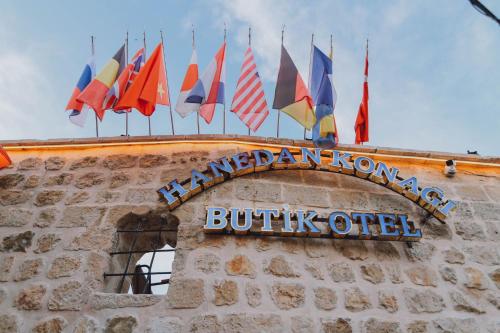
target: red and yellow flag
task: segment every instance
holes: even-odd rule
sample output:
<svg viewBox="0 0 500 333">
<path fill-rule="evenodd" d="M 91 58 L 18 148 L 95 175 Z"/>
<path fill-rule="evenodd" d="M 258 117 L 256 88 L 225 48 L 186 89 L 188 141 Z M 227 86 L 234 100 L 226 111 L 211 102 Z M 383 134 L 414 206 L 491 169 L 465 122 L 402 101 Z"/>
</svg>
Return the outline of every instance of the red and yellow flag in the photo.
<svg viewBox="0 0 500 333">
<path fill-rule="evenodd" d="M 7 167 L 12 164 L 12 162 L 4 149 L 0 146 L 0 169 Z"/>
<path fill-rule="evenodd" d="M 367 46 L 365 60 L 365 67 L 364 74 L 365 78 L 363 86 L 363 93 L 362 100 L 359 107 L 357 116 L 355 124 L 355 131 L 356 135 L 355 139 L 355 143 L 358 144 L 369 141 L 369 132 L 368 101 L 369 97 L 368 86 L 368 43 Z"/>
</svg>

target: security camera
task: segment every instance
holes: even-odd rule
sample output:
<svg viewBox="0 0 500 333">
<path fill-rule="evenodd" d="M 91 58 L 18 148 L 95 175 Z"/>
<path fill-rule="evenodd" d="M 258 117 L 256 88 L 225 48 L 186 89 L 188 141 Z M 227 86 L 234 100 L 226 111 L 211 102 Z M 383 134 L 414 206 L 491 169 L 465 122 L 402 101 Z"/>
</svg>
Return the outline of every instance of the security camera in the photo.
<svg viewBox="0 0 500 333">
<path fill-rule="evenodd" d="M 448 177 L 453 177 L 456 173 L 456 162 L 453 160 L 447 160 L 445 163 L 444 174 Z"/>
</svg>

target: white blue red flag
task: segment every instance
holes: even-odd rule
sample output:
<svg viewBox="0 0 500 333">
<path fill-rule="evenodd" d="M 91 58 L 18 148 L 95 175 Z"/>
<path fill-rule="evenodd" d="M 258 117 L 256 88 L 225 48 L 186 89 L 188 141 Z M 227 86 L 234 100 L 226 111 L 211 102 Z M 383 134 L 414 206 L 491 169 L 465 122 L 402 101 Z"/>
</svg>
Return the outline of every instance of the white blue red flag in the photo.
<svg viewBox="0 0 500 333">
<path fill-rule="evenodd" d="M 69 115 L 69 120 L 74 124 L 78 126 L 83 127 L 85 123 L 86 118 L 88 111 L 88 106 L 83 103 L 84 102 L 77 101 L 77 98 L 80 94 L 89 84 L 95 76 L 95 66 L 94 57 L 92 56 L 86 64 L 69 101 L 67 105 L 65 110 L 71 111 Z"/>
<path fill-rule="evenodd" d="M 191 113 L 199 110 L 199 105 L 192 103 L 187 103 L 186 100 L 190 92 L 195 85 L 198 79 L 198 74 L 197 55 L 195 50 L 193 49 L 189 65 L 184 78 L 179 96 L 176 105 L 175 110 L 181 117 L 185 117 Z"/>
<path fill-rule="evenodd" d="M 188 95 L 184 102 L 198 104 L 200 116 L 209 124 L 212 121 L 215 109 L 215 104 L 224 104 L 225 62 L 225 55 L 226 43 L 224 42 L 215 57 L 205 70 Z"/>
</svg>

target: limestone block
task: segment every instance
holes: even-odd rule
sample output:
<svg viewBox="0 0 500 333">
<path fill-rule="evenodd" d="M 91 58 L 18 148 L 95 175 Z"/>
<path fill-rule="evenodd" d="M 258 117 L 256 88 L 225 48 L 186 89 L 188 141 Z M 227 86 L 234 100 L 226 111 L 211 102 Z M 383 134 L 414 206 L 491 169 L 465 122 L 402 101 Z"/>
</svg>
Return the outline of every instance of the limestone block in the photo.
<svg viewBox="0 0 500 333">
<path fill-rule="evenodd" d="M 114 309 L 130 307 L 145 307 L 150 306 L 156 304 L 161 301 L 164 297 L 162 295 L 142 294 L 126 294 L 104 293 L 97 292 L 92 294 L 90 301 L 91 307 L 96 310 L 109 309 Z"/>
<path fill-rule="evenodd" d="M 433 244 L 426 242 L 414 242 L 411 247 L 405 247 L 405 252 L 409 260 L 413 262 L 419 262 L 417 261 L 427 262 L 431 259 L 435 252 L 436 248 Z"/>
<path fill-rule="evenodd" d="M 471 318 L 464 319 L 454 318 L 441 318 L 439 319 L 433 320 L 433 325 L 437 333 L 464 333 L 479 332 L 480 330 L 475 319 Z"/>
<path fill-rule="evenodd" d="M 80 311 L 85 303 L 86 304 L 89 296 L 89 292 L 88 288 L 84 287 L 80 282 L 76 281 L 71 281 L 61 285 L 53 290 L 50 298 L 49 299 L 48 306 L 49 310 L 56 311 L 61 311 L 65 310 L 72 311 Z"/>
<path fill-rule="evenodd" d="M 335 248 L 339 251 L 347 258 L 354 260 L 366 260 L 368 257 L 368 250 L 366 246 L 364 241 L 354 240 L 342 240 L 335 243 Z"/>
<path fill-rule="evenodd" d="M 478 269 L 471 267 L 466 267 L 464 270 L 465 276 L 465 280 L 464 284 L 466 287 L 476 289 L 483 290 L 488 288 L 488 281 L 485 275 Z"/>
<path fill-rule="evenodd" d="M 112 170 L 130 168 L 135 167 L 137 163 L 138 157 L 136 156 L 129 155 L 123 154 L 120 154 L 116 155 L 111 155 L 106 157 L 103 162 L 103 166 L 107 168 Z"/>
<path fill-rule="evenodd" d="M 197 308 L 205 301 L 204 282 L 202 279 L 193 279 L 177 278 L 171 280 L 170 283 L 167 295 L 167 302 L 170 308 Z"/>
<path fill-rule="evenodd" d="M 41 285 L 33 285 L 23 289 L 16 297 L 14 302 L 14 306 L 19 310 L 40 310 L 42 307 L 42 299 L 46 292 L 45 286 Z"/>
<path fill-rule="evenodd" d="M 372 307 L 371 303 L 367 294 L 363 293 L 358 287 L 353 287 L 344 290 L 345 305 L 346 309 L 352 312 L 359 312 L 368 309 Z"/>
<path fill-rule="evenodd" d="M 132 333 L 137 325 L 137 319 L 132 316 L 115 316 L 115 317 L 108 319 L 106 323 L 106 327 L 103 333 Z"/>
<path fill-rule="evenodd" d="M 397 284 L 403 283 L 404 281 L 401 272 L 400 266 L 397 264 L 386 264 L 385 267 L 388 276 L 392 283 Z"/>
<path fill-rule="evenodd" d="M 57 316 L 59 317 L 54 317 L 40 322 L 33 328 L 32 332 L 37 333 L 62 333 L 67 326 L 67 322 L 63 317 Z"/>
<path fill-rule="evenodd" d="M 485 240 L 486 236 L 484 231 L 482 227 L 477 223 L 470 221 L 456 221 L 455 224 L 456 233 L 460 236 L 465 240 Z"/>
<path fill-rule="evenodd" d="M 103 184 L 105 182 L 105 178 L 103 173 L 99 172 L 88 172 L 78 177 L 75 181 L 75 187 L 82 189 Z"/>
<path fill-rule="evenodd" d="M 77 321 L 74 328 L 73 333 L 97 333 L 98 324 L 96 319 L 93 318 L 88 316 L 84 316 L 77 320 Z"/>
<path fill-rule="evenodd" d="M 54 207 L 48 208 L 41 210 L 34 224 L 35 227 L 44 228 L 48 227 L 49 226 L 55 221 L 58 214 L 58 212 L 57 208 Z"/>
<path fill-rule="evenodd" d="M 305 299 L 305 288 L 302 284 L 284 283 L 279 283 L 277 282 L 272 285 L 271 292 L 271 297 L 275 304 L 279 309 L 286 310 L 303 306 Z"/>
<path fill-rule="evenodd" d="M 456 192 L 458 193 L 461 198 L 461 199 L 469 201 L 488 201 L 489 199 L 486 194 L 482 187 L 483 186 L 477 186 L 480 184 L 475 184 L 473 185 L 459 185 L 455 187 Z"/>
<path fill-rule="evenodd" d="M 200 333 L 204 332 L 211 333 L 221 332 L 221 327 L 219 323 L 216 315 L 197 315 L 199 316 L 192 317 L 186 326 L 187 326 L 188 330 L 186 331 L 196 333 Z"/>
<path fill-rule="evenodd" d="M 245 296 L 246 294 L 248 304 L 252 307 L 256 307 L 260 305 L 261 304 L 262 296 L 262 292 L 260 288 L 257 284 L 249 282 L 248 281 L 245 285 Z"/>
<path fill-rule="evenodd" d="M 38 259 L 28 259 L 23 262 L 19 267 L 14 277 L 14 281 L 22 281 L 27 280 L 39 274 L 42 266 L 43 266 L 43 263 L 41 258 L 36 258 Z"/>
<path fill-rule="evenodd" d="M 430 332 L 429 329 L 429 323 L 425 321 L 420 320 L 417 320 L 410 322 L 407 327 L 407 333 L 426 333 Z"/>
<path fill-rule="evenodd" d="M 102 191 L 101 191 L 97 193 L 97 194 L 95 202 L 99 204 L 106 203 L 111 203 L 116 202 L 120 199 L 121 193 L 122 192 Z"/>
<path fill-rule="evenodd" d="M 130 176 L 127 174 L 123 172 L 117 172 L 119 173 L 115 173 L 111 176 L 110 183 L 110 188 L 113 189 L 123 186 L 129 183 L 130 181 Z"/>
<path fill-rule="evenodd" d="M 84 233 L 74 238 L 71 242 L 65 249 L 72 250 L 96 250 L 109 251 L 111 248 L 113 243 L 114 229 L 110 227 L 96 228 L 91 227 L 87 229 Z"/>
<path fill-rule="evenodd" d="M 347 282 L 351 283 L 355 281 L 355 278 L 353 270 L 351 265 L 345 262 L 340 262 L 342 263 L 335 263 L 330 265 L 329 267 L 330 275 L 333 281 L 336 282 Z"/>
<path fill-rule="evenodd" d="M 146 332 L 149 333 L 182 333 L 182 322 L 180 318 L 176 317 L 162 317 L 151 321 L 150 326 Z"/>
<path fill-rule="evenodd" d="M 78 257 L 66 256 L 62 256 L 57 258 L 53 261 L 51 266 L 47 274 L 48 279 L 53 279 L 70 276 L 80 267 L 81 262 Z"/>
<path fill-rule="evenodd" d="M 39 169 L 42 165 L 43 161 L 39 158 L 29 158 L 22 160 L 18 165 L 18 170 L 26 171 L 29 170 L 34 170 Z"/>
<path fill-rule="evenodd" d="M 41 181 L 41 177 L 37 175 L 30 175 L 26 180 L 23 186 L 24 189 L 31 189 L 35 188 L 39 185 Z"/>
<path fill-rule="evenodd" d="M 265 332 L 274 333 L 283 332 L 283 323 L 280 316 L 275 314 L 255 314 L 251 315 L 245 314 L 229 314 L 225 315 L 221 323 L 222 328 L 221 332 L 234 333 L 241 332 L 256 333 Z"/>
<path fill-rule="evenodd" d="M 63 168 L 66 162 L 66 160 L 62 157 L 56 156 L 52 156 L 54 157 L 50 157 L 46 160 L 45 161 L 45 169 L 49 171 L 55 171 L 59 170 Z"/>
<path fill-rule="evenodd" d="M 237 199 L 244 200 L 263 202 L 282 202 L 281 191 L 281 186 L 274 184 L 262 182 L 251 182 L 243 179 L 239 179 L 235 184 L 235 195 Z"/>
<path fill-rule="evenodd" d="M 483 308 L 479 306 L 469 299 L 467 298 L 461 293 L 457 291 L 450 291 L 449 294 L 451 300 L 455 310 L 458 311 L 470 312 L 480 314 L 485 312 Z"/>
<path fill-rule="evenodd" d="M 314 289 L 314 295 L 315 297 L 314 302 L 317 308 L 323 310 L 331 310 L 335 308 L 336 306 L 337 301 L 337 297 L 335 291 L 329 288 L 323 287 L 319 287 Z"/>
<path fill-rule="evenodd" d="M 405 270 L 406 274 L 413 283 L 417 285 L 428 286 L 437 286 L 437 274 L 433 269 L 428 266 L 423 264 L 418 264 L 420 265 L 413 266 Z"/>
<path fill-rule="evenodd" d="M 163 166 L 168 163 L 168 159 L 166 156 L 160 155 L 147 154 L 145 155 L 140 157 L 139 160 L 139 167 L 142 168 L 152 168 L 156 167 Z"/>
<path fill-rule="evenodd" d="M 74 174 L 70 173 L 62 173 L 57 175 L 48 177 L 44 184 L 46 186 L 70 185 L 74 178 Z"/>
<path fill-rule="evenodd" d="M 454 247 L 452 247 L 447 250 L 443 251 L 444 259 L 447 262 L 451 264 L 464 264 L 465 262 L 465 258 L 464 254 Z"/>
<path fill-rule="evenodd" d="M 362 322 L 362 332 L 365 333 L 402 333 L 399 322 L 384 321 L 372 318 Z"/>
<path fill-rule="evenodd" d="M 264 262 L 264 271 L 265 273 L 280 277 L 299 277 L 301 274 L 295 270 L 292 264 L 287 261 L 283 255 L 279 255 L 274 257 L 268 262 Z"/>
<path fill-rule="evenodd" d="M 9 278 L 10 274 L 14 261 L 14 256 L 2 256 L 0 259 L 0 282 L 5 282 L 9 281 Z"/>
<path fill-rule="evenodd" d="M 53 205 L 59 202 L 63 199 L 65 192 L 61 190 L 47 190 L 40 192 L 36 195 L 35 202 L 34 204 L 37 206 L 44 206 Z"/>
<path fill-rule="evenodd" d="M 318 280 L 324 280 L 324 274 L 322 268 L 322 264 L 319 262 L 307 261 L 309 262 L 304 263 L 304 266 L 305 270 L 309 272 L 313 278 L 317 279 Z"/>
<path fill-rule="evenodd" d="M 90 194 L 88 192 L 80 191 L 81 192 L 76 192 L 70 195 L 65 201 L 65 205 L 73 205 L 81 203 L 86 201 L 90 198 Z"/>
<path fill-rule="evenodd" d="M 214 304 L 218 306 L 226 305 L 230 305 L 234 304 L 238 302 L 238 287 L 236 281 L 227 280 L 216 282 L 214 285 L 214 293 L 215 295 Z"/>
<path fill-rule="evenodd" d="M 405 301 L 407 307 L 411 313 L 433 313 L 440 312 L 444 309 L 445 305 L 442 297 L 434 292 L 428 289 L 424 290 L 418 290 L 410 288 L 404 288 L 403 293 Z"/>
<path fill-rule="evenodd" d="M 328 256 L 331 252 L 331 240 L 306 238 L 308 239 L 304 239 L 304 246 L 306 255 L 310 258 L 319 258 Z M 320 225 L 317 226 L 320 227 Z"/>
<path fill-rule="evenodd" d="M 393 292 L 389 291 L 380 290 L 378 293 L 379 307 L 386 310 L 390 313 L 392 313 L 397 312 L 399 307 L 398 304 L 397 298 L 395 296 Z"/>
<path fill-rule="evenodd" d="M 209 253 L 205 253 L 205 254 L 198 255 L 194 260 L 194 268 L 198 271 L 209 274 L 210 273 L 214 273 L 220 270 L 220 258 L 214 254 Z"/>
<path fill-rule="evenodd" d="M 385 281 L 385 277 L 382 268 L 379 264 L 375 263 L 371 263 L 373 264 L 367 264 L 361 265 L 361 272 L 364 279 L 374 284 L 378 284 L 383 282 Z"/>
<path fill-rule="evenodd" d="M 132 203 L 153 203 L 159 201 L 157 192 L 156 194 L 156 189 L 140 188 L 135 188 L 131 189 L 128 189 L 127 193 L 126 194 L 126 201 Z"/>
<path fill-rule="evenodd" d="M 474 214 L 479 220 L 484 221 L 499 222 L 500 210 L 500 204 L 496 203 L 483 203 L 477 202 L 472 204 L 474 210 Z"/>
<path fill-rule="evenodd" d="M 57 223 L 56 227 L 87 227 L 99 223 L 104 215 L 106 208 L 101 207 L 89 206 L 73 206 L 65 208 L 62 219 Z"/>
<path fill-rule="evenodd" d="M 442 223 L 433 217 L 428 219 L 426 223 L 421 226 L 422 232 L 424 238 L 437 239 L 445 239 L 452 240 L 452 231 L 450 228 L 448 223 Z M 419 210 L 421 212 L 427 214 L 427 212 Z"/>
<path fill-rule="evenodd" d="M 322 318 L 320 319 L 321 327 L 321 332 L 324 333 L 352 333 L 353 331 L 351 323 L 351 319 L 347 318 L 338 318 L 334 319 L 326 318 Z"/>
<path fill-rule="evenodd" d="M 33 215 L 32 211 L 26 209 L 12 208 L 7 208 L 5 209 L 0 209 L 0 226 L 9 227 L 20 227 L 25 225 L 31 221 Z"/>
<path fill-rule="evenodd" d="M 488 274 L 488 275 L 490 278 L 495 284 L 498 289 L 500 289 L 500 268 L 497 268 L 497 269 Z"/>
<path fill-rule="evenodd" d="M 233 258 L 225 263 L 225 270 L 228 275 L 233 275 L 244 276 L 252 278 L 256 278 L 256 271 L 254 263 L 245 255 L 235 255 Z"/>
<path fill-rule="evenodd" d="M 4 206 L 16 205 L 25 203 L 30 199 L 31 195 L 28 191 L 20 190 L 0 190 L 0 204 Z"/>
<path fill-rule="evenodd" d="M 257 238 L 254 243 L 255 245 L 256 250 L 260 252 L 264 252 L 269 250 L 271 249 L 273 245 L 273 241 L 268 238 Z"/>
<path fill-rule="evenodd" d="M 26 252 L 26 249 L 30 247 L 32 243 L 32 239 L 35 234 L 31 231 L 28 231 L 17 234 L 15 234 L 4 237 L 2 241 L 2 246 L 0 250 L 6 252 Z"/>
<path fill-rule="evenodd" d="M 20 173 L 15 173 L 17 174 L 9 174 L 0 176 L 0 189 L 9 189 L 15 187 L 19 184 L 25 179 L 24 175 Z"/>
<path fill-rule="evenodd" d="M 324 189 L 318 189 L 317 187 L 307 186 L 283 185 L 283 196 L 284 202 L 288 203 L 292 205 L 308 206 L 317 207 L 328 207 L 330 204 L 328 193 L 326 188 Z M 279 188 L 278 186 L 274 185 L 274 187 Z M 270 201 L 275 203 L 276 201 Z"/>
<path fill-rule="evenodd" d="M 471 260 L 478 263 L 485 265 L 490 265 L 492 266 L 500 264 L 500 257 L 498 247 L 486 245 L 478 245 L 469 247 L 464 250 L 469 255 Z"/>
<path fill-rule="evenodd" d="M 84 168 L 88 168 L 96 166 L 98 161 L 98 158 L 93 156 L 88 156 L 77 160 L 72 163 L 70 167 L 70 170 L 75 170 Z"/>
<path fill-rule="evenodd" d="M 0 333 L 15 333 L 19 332 L 19 327 L 18 323 L 19 321 L 17 316 L 15 315 L 4 314 L 0 314 Z"/>
<path fill-rule="evenodd" d="M 400 255 L 398 251 L 394 245 L 390 242 L 382 241 L 376 241 L 378 242 L 374 242 L 374 252 L 376 256 L 379 261 L 391 261 L 398 260 L 400 259 Z"/>
<path fill-rule="evenodd" d="M 314 333 L 315 331 L 314 321 L 310 318 L 309 318 L 302 316 L 293 316 L 290 321 L 291 327 L 291 332 L 294 333 Z"/>
<path fill-rule="evenodd" d="M 455 271 L 452 267 L 447 266 L 444 266 L 440 267 L 439 271 L 443 280 L 447 281 L 453 284 L 456 284 L 457 280 L 456 272 Z"/>
</svg>

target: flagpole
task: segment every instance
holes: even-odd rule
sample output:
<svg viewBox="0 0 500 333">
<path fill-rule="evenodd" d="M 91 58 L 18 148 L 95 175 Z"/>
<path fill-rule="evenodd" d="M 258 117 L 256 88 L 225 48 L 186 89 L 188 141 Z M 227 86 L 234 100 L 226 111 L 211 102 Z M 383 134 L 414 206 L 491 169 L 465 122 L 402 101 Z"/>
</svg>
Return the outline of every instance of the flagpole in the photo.
<svg viewBox="0 0 500 333">
<path fill-rule="evenodd" d="M 168 83 L 168 75 L 166 63 L 165 58 L 164 46 L 163 33 L 161 29 L 160 31 L 161 41 L 162 45 L 163 57 L 164 64 L 166 77 L 167 83 L 167 93 L 170 100 L 169 84 Z M 170 113 L 171 127 L 172 135 L 175 135 L 174 124 L 172 109 L 172 104 L 169 99 L 169 107 Z"/>
<path fill-rule="evenodd" d="M 192 25 L 192 50 L 195 51 L 195 34 L 194 25 Z M 200 116 L 199 111 L 196 112 L 197 124 L 197 134 L 200 134 Z"/>
<path fill-rule="evenodd" d="M 277 138 L 279 138 L 279 134 L 280 118 L 280 109 L 278 109 L 277 126 Z M 282 26 L 281 37 L 281 44 L 283 47 L 284 41 L 284 33 L 285 25 Z"/>
<path fill-rule="evenodd" d="M 146 34 L 144 30 L 143 33 L 143 39 L 144 53 L 144 57 L 146 60 Z M 148 116 L 148 131 L 150 137 L 151 135 L 151 125 L 150 116 Z"/>
<path fill-rule="evenodd" d="M 226 132 L 226 102 L 224 97 L 223 110 L 223 134 L 227 133 Z M 227 31 L 226 24 L 224 21 L 224 44 L 226 41 L 226 37 Z M 227 55 L 224 55 L 224 59 L 226 56 Z M 225 59 L 224 60 L 225 62 Z"/>
<path fill-rule="evenodd" d="M 308 86 L 309 92 L 311 89 L 311 69 L 313 52 L 314 42 L 314 33 L 312 33 L 311 42 L 310 59 L 308 77 Z M 306 140 L 306 136 L 307 130 L 304 126 L 304 140 Z"/>
<path fill-rule="evenodd" d="M 126 38 L 125 42 L 126 46 L 125 53 L 126 51 L 126 65 L 128 66 L 129 57 L 128 54 L 129 40 L 128 29 L 126 33 Z M 125 131 L 126 129 L 125 135 L 128 136 L 129 136 L 129 130 L 128 132 L 129 124 L 129 117 L 128 112 L 125 112 Z M 128 83 L 129 82 L 125 83 L 128 84 Z"/>
<path fill-rule="evenodd" d="M 251 45 L 251 27 L 249 27 L 248 36 L 248 46 L 250 49 Z M 251 136 L 250 126 L 249 128 L 248 126 L 248 135 Z"/>
<path fill-rule="evenodd" d="M 91 35 L 91 54 L 93 58 L 95 56 L 95 52 L 94 37 L 95 36 Z M 95 120 L 96 136 L 98 139 L 99 135 L 99 132 L 98 119 L 97 115 L 94 110 Z"/>
</svg>

